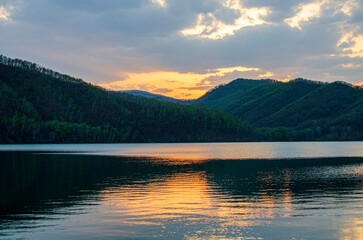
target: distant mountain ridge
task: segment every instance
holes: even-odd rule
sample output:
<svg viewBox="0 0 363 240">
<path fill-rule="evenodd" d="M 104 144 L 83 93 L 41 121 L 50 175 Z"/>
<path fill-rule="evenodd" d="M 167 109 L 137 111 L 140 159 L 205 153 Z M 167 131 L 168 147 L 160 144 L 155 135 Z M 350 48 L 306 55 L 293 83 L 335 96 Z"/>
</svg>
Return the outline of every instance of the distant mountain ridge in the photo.
<svg viewBox="0 0 363 240">
<path fill-rule="evenodd" d="M 13 59 L 0 55 L 0 143 L 41 143 L 90 142 L 199 142 L 222 141 L 301 141 L 324 140 L 363 140 L 363 89 L 343 82 L 327 83 L 298 79 L 286 83 L 268 79 L 260 80 L 238 79 L 210 90 L 201 98 L 190 101 L 184 101 L 139 91 L 123 92 L 109 91 L 76 78 L 44 68 L 36 64 L 18 59 Z"/>
<path fill-rule="evenodd" d="M 109 91 L 76 78 L 47 69 L 26 61 L 1 56 L 0 60 L 0 143 L 71 143 L 94 142 L 193 142 L 228 141 L 243 141 L 262 140 L 261 133 L 241 119 L 216 110 L 165 102 L 124 93 Z"/>
<path fill-rule="evenodd" d="M 151 93 L 146 91 L 138 90 L 121 90 L 123 91 L 118 91 L 118 92 L 131 94 L 137 96 L 141 96 L 143 97 L 155 99 L 161 101 L 165 101 L 175 103 L 185 104 L 187 101 L 177 99 L 170 97 L 165 96 L 163 95 Z"/>
<path fill-rule="evenodd" d="M 283 127 L 297 130 L 308 129 L 311 135 L 318 136 L 325 135 L 324 139 L 361 139 L 363 136 L 363 87 L 340 81 L 330 83 L 299 78 L 288 82 L 283 82 L 270 79 L 255 80 L 241 78 L 214 88 L 198 99 L 185 101 L 179 100 L 180 104 L 187 104 L 221 110 L 245 120 L 258 127 L 269 128 Z M 136 94 L 165 101 L 175 101 L 175 99 L 170 98 L 160 95 L 156 95 L 143 91 L 141 93 L 135 91 Z"/>
</svg>

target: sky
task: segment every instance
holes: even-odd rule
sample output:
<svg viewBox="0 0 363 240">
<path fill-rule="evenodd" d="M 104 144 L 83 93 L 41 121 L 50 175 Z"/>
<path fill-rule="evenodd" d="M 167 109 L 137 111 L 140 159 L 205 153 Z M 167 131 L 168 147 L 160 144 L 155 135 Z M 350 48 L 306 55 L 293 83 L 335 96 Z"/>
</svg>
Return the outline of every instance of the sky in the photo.
<svg viewBox="0 0 363 240">
<path fill-rule="evenodd" d="M 19 58 L 30 61 L 59 72 L 71 75 L 112 90 L 142 90 L 182 99 L 197 98 L 213 87 L 227 83 L 237 78 L 247 78 L 258 79 L 269 78 L 285 81 L 289 79 L 302 78 L 327 82 L 344 81 L 354 84 L 363 84 L 363 0 L 310 0 L 306 1 L 284 0 L 97 0 L 0 0 L 0 54 L 13 58 Z"/>
</svg>

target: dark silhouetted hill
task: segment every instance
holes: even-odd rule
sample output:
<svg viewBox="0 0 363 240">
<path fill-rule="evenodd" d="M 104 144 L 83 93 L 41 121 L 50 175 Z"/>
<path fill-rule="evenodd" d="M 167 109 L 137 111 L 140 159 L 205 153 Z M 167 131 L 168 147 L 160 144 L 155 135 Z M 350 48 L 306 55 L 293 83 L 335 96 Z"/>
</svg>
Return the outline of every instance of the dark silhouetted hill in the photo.
<svg viewBox="0 0 363 240">
<path fill-rule="evenodd" d="M 26 61 L 0 56 L 0 143 L 7 143 L 92 142 L 187 142 L 210 141 L 239 141 L 262 140 L 261 134 L 244 121 L 238 118 L 216 110 L 165 102 L 124 93 L 114 92 L 106 90 L 67 75 L 61 74 Z"/>
<path fill-rule="evenodd" d="M 163 95 L 151 93 L 146 91 L 138 90 L 125 90 L 123 91 L 118 91 L 121 93 L 128 93 L 136 96 L 140 96 L 148 98 L 156 99 L 156 100 L 169 102 L 176 103 L 184 104 L 185 102 L 185 101 L 177 99 L 170 97 L 165 96 Z"/>
</svg>

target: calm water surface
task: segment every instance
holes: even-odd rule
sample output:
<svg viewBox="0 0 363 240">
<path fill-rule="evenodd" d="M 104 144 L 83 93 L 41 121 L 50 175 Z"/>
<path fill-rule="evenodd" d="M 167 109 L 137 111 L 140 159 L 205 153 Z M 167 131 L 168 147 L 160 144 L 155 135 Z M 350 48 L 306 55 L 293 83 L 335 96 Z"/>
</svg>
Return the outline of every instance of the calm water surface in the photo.
<svg viewBox="0 0 363 240">
<path fill-rule="evenodd" d="M 211 143 L 205 144 L 72 144 L 50 145 L 0 145 L 0 239 L 363 239 L 363 142 L 357 142 L 301 143 Z"/>
</svg>

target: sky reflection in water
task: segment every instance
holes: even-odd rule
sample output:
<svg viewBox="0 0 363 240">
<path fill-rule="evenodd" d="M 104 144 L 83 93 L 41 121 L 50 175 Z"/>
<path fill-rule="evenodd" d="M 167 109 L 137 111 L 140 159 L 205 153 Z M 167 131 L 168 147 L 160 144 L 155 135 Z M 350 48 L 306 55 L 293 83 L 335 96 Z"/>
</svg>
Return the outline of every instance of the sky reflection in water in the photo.
<svg viewBox="0 0 363 240">
<path fill-rule="evenodd" d="M 244 142 L 242 143 L 159 143 L 137 144 L 13 144 L 0 144 L 0 151 L 20 151 L 81 154 L 96 155 L 156 157 L 182 160 L 191 159 L 195 160 L 218 159 L 276 159 L 299 158 L 345 157 L 363 157 L 363 142 Z"/>
<path fill-rule="evenodd" d="M 363 234 L 363 157 L 341 158 L 279 160 L 221 160 L 185 161 L 179 165 L 176 160 L 166 161 L 157 159 L 86 155 L 46 154 L 37 154 L 14 152 L 0 152 L 0 193 L 2 197 L 0 201 L 0 239 L 151 239 L 320 239 L 359 239 Z M 291 146 L 281 146 L 282 149 L 291 149 Z M 230 146 L 226 146 L 223 151 L 227 152 Z"/>
</svg>

